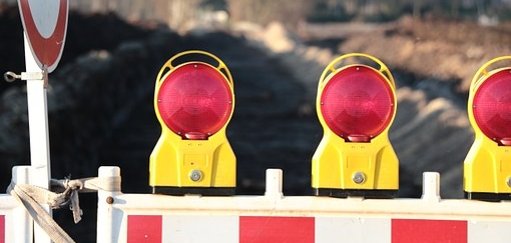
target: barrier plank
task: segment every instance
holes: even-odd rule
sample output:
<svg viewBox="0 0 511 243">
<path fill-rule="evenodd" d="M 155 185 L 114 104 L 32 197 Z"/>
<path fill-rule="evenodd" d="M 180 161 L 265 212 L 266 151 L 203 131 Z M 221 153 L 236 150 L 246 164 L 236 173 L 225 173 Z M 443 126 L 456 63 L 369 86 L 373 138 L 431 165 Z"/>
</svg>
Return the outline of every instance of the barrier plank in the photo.
<svg viewBox="0 0 511 243">
<path fill-rule="evenodd" d="M 443 201 L 439 195 L 439 177 L 425 184 L 422 199 L 379 199 L 315 197 L 309 196 L 284 196 L 281 192 L 281 178 L 271 175 L 266 177 L 279 179 L 267 181 L 267 190 L 264 196 L 240 196 L 224 197 L 189 195 L 185 196 L 172 196 L 149 194 L 124 194 L 119 190 L 99 190 L 98 195 L 98 243 L 122 242 L 220 242 L 231 243 L 290 242 L 306 243 L 343 242 L 365 243 L 372 242 L 394 243 L 407 242 L 419 243 L 424 242 L 479 242 L 506 243 L 511 242 L 511 236 L 508 232 L 511 225 L 511 203 L 507 202 L 494 203 L 471 200 L 448 199 Z M 119 168 L 101 167 L 100 178 L 117 177 L 121 174 Z M 119 184 L 121 180 L 112 180 Z"/>
</svg>

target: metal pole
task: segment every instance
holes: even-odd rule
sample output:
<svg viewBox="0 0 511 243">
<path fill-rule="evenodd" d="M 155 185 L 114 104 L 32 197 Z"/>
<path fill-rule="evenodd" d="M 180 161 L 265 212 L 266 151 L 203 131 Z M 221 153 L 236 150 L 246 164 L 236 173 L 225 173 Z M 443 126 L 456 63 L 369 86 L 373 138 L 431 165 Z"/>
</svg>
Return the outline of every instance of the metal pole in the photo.
<svg viewBox="0 0 511 243">
<path fill-rule="evenodd" d="M 46 89 L 45 84 L 47 80 L 43 79 L 39 80 L 27 80 L 27 99 L 29 124 L 30 146 L 30 153 L 32 169 L 31 180 L 31 184 L 48 189 L 49 187 L 49 181 L 51 174 L 50 161 L 48 127 L 47 104 Z M 43 72 L 38 66 L 32 53 L 25 33 L 24 38 L 26 73 L 37 72 Z M 51 242 L 50 238 L 39 226 L 35 225 L 34 229 L 35 243 L 47 243 Z M 51 215 L 51 210 L 46 204 L 44 207 Z M 46 78 L 48 76 L 42 75 Z"/>
</svg>

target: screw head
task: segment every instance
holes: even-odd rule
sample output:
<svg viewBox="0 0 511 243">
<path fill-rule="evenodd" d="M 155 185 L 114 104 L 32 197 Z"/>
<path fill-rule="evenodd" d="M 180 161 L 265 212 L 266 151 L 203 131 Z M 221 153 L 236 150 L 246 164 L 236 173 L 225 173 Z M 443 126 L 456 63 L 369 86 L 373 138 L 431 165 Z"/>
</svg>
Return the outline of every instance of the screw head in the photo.
<svg viewBox="0 0 511 243">
<path fill-rule="evenodd" d="M 510 186 L 511 188 L 511 176 L 509 176 L 506 180 L 506 182 L 509 188 Z"/>
<path fill-rule="evenodd" d="M 114 202 L 114 198 L 109 196 L 109 197 L 106 198 L 107 205 L 108 204 L 113 204 Z"/>
<path fill-rule="evenodd" d="M 203 175 L 202 171 L 198 170 L 192 170 L 189 175 L 191 180 L 195 182 L 197 182 L 201 180 L 203 176 Z"/>
<path fill-rule="evenodd" d="M 365 182 L 366 178 L 365 174 L 362 172 L 355 172 L 352 178 L 354 183 L 355 182 L 357 184 L 361 184 Z"/>
</svg>

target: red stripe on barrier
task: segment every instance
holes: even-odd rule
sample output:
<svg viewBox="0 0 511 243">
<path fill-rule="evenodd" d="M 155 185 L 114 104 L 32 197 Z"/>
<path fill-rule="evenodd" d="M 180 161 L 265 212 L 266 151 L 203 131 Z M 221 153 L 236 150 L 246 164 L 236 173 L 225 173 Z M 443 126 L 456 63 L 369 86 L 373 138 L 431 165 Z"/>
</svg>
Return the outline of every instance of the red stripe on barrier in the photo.
<svg viewBox="0 0 511 243">
<path fill-rule="evenodd" d="M 240 243 L 259 243 L 278 242 L 301 243 L 314 243 L 315 223 L 314 218 L 310 217 L 269 217 L 247 216 L 241 216 L 240 219 L 239 233 L 240 237 Z"/>
<path fill-rule="evenodd" d="M 4 215 L 0 215 L 0 243 L 5 243 L 5 217 Z"/>
<path fill-rule="evenodd" d="M 127 242 L 130 243 L 146 242 L 147 243 L 162 243 L 162 216 L 160 215 L 153 216 L 145 215 L 128 215 L 127 236 Z"/>
<path fill-rule="evenodd" d="M 467 243 L 467 221 L 435 220 L 404 219 L 392 219 L 392 243 L 410 243 L 408 242 L 419 243 L 443 242 L 458 243 Z"/>
</svg>

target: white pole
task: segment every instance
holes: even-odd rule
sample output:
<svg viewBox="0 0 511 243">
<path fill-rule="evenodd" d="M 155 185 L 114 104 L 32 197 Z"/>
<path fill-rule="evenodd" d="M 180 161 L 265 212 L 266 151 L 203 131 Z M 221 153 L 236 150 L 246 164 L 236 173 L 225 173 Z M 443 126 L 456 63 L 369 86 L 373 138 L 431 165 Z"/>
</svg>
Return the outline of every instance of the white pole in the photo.
<svg viewBox="0 0 511 243">
<path fill-rule="evenodd" d="M 283 184 L 282 180 L 283 178 L 283 171 L 280 169 L 267 169 L 266 172 L 266 187 L 265 196 L 269 197 L 273 197 L 282 198 L 283 196 L 282 190 Z"/>
<path fill-rule="evenodd" d="M 30 147 L 30 153 L 32 169 L 31 184 L 44 188 L 49 188 L 49 181 L 51 174 L 49 147 L 47 103 L 45 80 L 27 80 L 27 97 L 29 125 Z M 24 39 L 26 73 L 38 72 L 42 72 L 35 60 L 30 49 L 25 32 Z M 35 225 L 34 229 L 35 243 L 47 243 L 51 242 L 50 238 L 39 226 Z M 46 204 L 44 207 L 51 215 L 51 210 Z"/>
<path fill-rule="evenodd" d="M 32 233 L 33 225 L 33 220 L 32 220 L 24 207 L 20 205 L 13 210 L 13 222 L 12 222 L 14 233 L 11 237 L 14 243 L 26 243 L 33 242 L 33 231 Z M 30 166 L 15 166 L 12 170 L 12 179 L 15 184 L 30 184 Z"/>
<path fill-rule="evenodd" d="M 421 199 L 426 200 L 438 201 L 441 199 L 440 196 L 440 174 L 437 172 L 424 172 L 423 175 L 423 193 Z"/>
<path fill-rule="evenodd" d="M 120 227 L 122 220 L 122 213 L 119 218 L 118 216 L 114 215 L 114 210 L 113 205 L 115 202 L 115 196 L 121 194 L 120 190 L 118 190 L 120 187 L 120 181 L 115 181 L 117 182 L 112 182 L 112 185 L 108 185 L 108 187 L 117 189 L 111 190 L 104 190 L 102 189 L 98 190 L 98 198 L 97 221 L 97 236 L 96 243 L 106 243 L 117 242 L 119 237 Z M 101 166 L 98 171 L 98 178 L 106 180 L 113 177 L 120 177 L 120 168 L 113 166 Z"/>
</svg>

